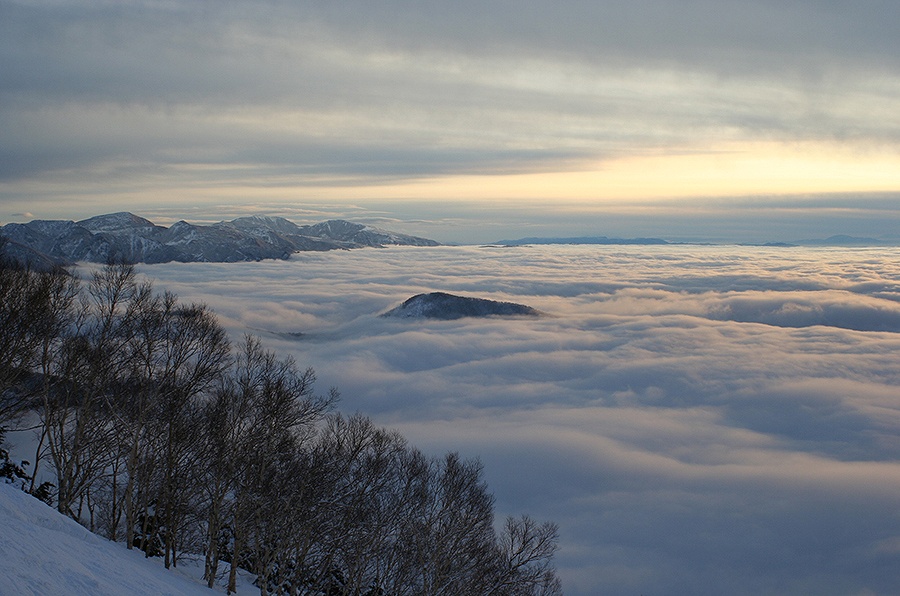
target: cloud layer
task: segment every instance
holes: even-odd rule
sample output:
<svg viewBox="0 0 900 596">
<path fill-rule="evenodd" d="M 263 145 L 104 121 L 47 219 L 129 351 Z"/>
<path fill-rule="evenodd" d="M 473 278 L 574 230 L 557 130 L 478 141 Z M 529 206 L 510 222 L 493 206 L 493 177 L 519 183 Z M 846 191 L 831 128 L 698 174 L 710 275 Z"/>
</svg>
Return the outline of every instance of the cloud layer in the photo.
<svg viewBox="0 0 900 596">
<path fill-rule="evenodd" d="M 637 594 L 885 593 L 897 586 L 900 549 L 900 417 L 896 355 L 900 345 L 900 256 L 895 249 L 780 249 L 686 246 L 650 247 L 559 247 L 393 249 L 298 255 L 286 262 L 144 266 L 141 271 L 184 298 L 206 301 L 218 311 L 233 334 L 260 332 L 270 345 L 317 369 L 322 386 L 336 385 L 343 393 L 342 410 L 364 412 L 429 451 L 455 450 L 483 459 L 500 515 L 524 512 L 560 523 L 562 540 L 559 562 L 567 594 Z M 439 291 L 524 303 L 550 314 L 539 319 L 390 320 L 376 316 L 415 293 Z M 277 334 L 302 332 L 298 340 Z"/>
</svg>

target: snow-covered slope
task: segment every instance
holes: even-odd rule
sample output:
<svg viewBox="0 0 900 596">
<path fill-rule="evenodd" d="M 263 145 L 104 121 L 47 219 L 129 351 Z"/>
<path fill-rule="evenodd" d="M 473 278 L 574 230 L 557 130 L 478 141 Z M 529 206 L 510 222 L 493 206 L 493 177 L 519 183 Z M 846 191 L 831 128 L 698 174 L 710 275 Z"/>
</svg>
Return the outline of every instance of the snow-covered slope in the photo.
<svg viewBox="0 0 900 596">
<path fill-rule="evenodd" d="M 127 212 L 121 212 L 93 217 L 79 222 L 38 220 L 23 224 L 8 224 L 0 229 L 0 234 L 9 240 L 8 255 L 41 266 L 43 261 L 65 264 L 79 261 L 106 262 L 112 259 L 133 262 L 158 263 L 171 261 L 190 262 L 229 262 L 268 259 L 285 259 L 297 251 L 345 249 L 391 245 L 436 246 L 437 242 L 422 238 L 389 232 L 350 222 L 335 220 L 309 226 L 300 226 L 284 218 L 261 216 L 244 217 L 211 225 L 198 225 L 180 221 L 168 228 Z"/>
<path fill-rule="evenodd" d="M 439 244 L 432 240 L 392 232 L 373 227 L 341 220 L 330 220 L 310 226 L 302 226 L 300 234 L 307 236 L 325 238 L 350 245 L 367 246 L 399 245 L 416 246 L 435 246 Z"/>
<path fill-rule="evenodd" d="M 121 596 L 166 596 L 208 596 L 217 593 L 176 570 L 166 570 L 158 560 L 146 560 L 140 551 L 128 551 L 121 545 L 103 539 L 36 499 L 12 486 L 0 482 L 0 596 Z"/>
</svg>

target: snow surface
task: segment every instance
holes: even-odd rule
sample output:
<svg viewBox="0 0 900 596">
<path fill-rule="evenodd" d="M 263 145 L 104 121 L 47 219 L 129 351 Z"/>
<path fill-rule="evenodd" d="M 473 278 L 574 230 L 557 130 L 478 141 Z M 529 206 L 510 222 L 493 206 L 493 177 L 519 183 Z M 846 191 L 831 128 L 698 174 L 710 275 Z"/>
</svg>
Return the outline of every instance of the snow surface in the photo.
<svg viewBox="0 0 900 596">
<path fill-rule="evenodd" d="M 50 507 L 11 485 L 0 483 L 0 596 L 110 595 L 185 596 L 224 593 L 224 590 L 211 590 L 194 578 L 184 575 L 185 570 L 193 576 L 203 573 L 196 565 L 187 565 L 187 569 L 166 570 L 158 559 L 146 559 L 140 551 L 128 551 L 122 544 L 114 543 L 94 534 L 74 521 L 60 514 Z M 239 594 L 250 594 L 259 590 L 245 583 L 237 589 Z"/>
</svg>

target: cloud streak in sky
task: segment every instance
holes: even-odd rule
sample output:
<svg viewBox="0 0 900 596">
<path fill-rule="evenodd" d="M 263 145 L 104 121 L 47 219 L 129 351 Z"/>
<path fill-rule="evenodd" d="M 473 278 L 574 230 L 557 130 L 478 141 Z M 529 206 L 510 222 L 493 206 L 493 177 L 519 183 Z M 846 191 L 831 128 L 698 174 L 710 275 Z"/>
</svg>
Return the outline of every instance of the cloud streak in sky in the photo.
<svg viewBox="0 0 900 596">
<path fill-rule="evenodd" d="M 344 395 L 340 408 L 367 413 L 429 451 L 455 450 L 483 459 L 500 515 L 523 512 L 561 524 L 559 564 L 567 594 L 889 593 L 897 583 L 900 528 L 895 513 L 900 502 L 900 411 L 896 403 L 900 261 L 896 249 L 783 249 L 687 246 L 645 247 L 559 247 L 392 249 L 297 255 L 289 261 L 236 264 L 172 264 L 141 267 L 159 286 L 213 305 L 233 334 L 257 329 L 268 344 L 317 369 L 322 386 L 337 385 Z M 463 319 L 455 321 L 399 321 L 376 316 L 416 293 L 437 290 L 528 304 L 550 314 L 540 319 Z M 273 332 L 304 332 L 300 339 L 288 339 Z"/>
</svg>

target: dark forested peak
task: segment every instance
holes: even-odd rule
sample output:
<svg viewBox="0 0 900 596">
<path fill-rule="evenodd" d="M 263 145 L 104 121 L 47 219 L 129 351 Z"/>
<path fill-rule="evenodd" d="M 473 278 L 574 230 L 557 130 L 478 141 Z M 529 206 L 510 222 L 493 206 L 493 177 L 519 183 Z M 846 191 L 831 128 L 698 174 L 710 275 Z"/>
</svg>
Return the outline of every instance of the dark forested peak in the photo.
<svg viewBox="0 0 900 596">
<path fill-rule="evenodd" d="M 526 305 L 508 302 L 495 301 L 487 299 L 459 296 L 441 292 L 434 292 L 416 295 L 408 299 L 400 305 L 381 315 L 385 317 L 400 318 L 426 318 L 450 320 L 466 317 L 510 316 L 538 316 L 542 313 Z"/>
</svg>

